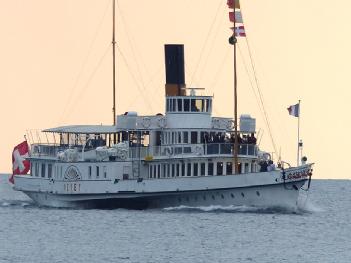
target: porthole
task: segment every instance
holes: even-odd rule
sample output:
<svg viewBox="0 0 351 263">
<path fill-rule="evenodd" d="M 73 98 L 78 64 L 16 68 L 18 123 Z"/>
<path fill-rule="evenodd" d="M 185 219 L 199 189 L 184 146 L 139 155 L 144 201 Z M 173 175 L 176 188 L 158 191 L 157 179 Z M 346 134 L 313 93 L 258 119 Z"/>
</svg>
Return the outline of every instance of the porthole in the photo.
<svg viewBox="0 0 351 263">
<path fill-rule="evenodd" d="M 235 197 L 233 193 L 231 193 L 231 197 L 234 198 Z"/>
<path fill-rule="evenodd" d="M 244 193 L 242 191 L 241 196 L 244 197 L 245 197 Z"/>
<path fill-rule="evenodd" d="M 260 196 L 260 192 L 258 191 L 256 191 L 257 196 Z"/>
</svg>

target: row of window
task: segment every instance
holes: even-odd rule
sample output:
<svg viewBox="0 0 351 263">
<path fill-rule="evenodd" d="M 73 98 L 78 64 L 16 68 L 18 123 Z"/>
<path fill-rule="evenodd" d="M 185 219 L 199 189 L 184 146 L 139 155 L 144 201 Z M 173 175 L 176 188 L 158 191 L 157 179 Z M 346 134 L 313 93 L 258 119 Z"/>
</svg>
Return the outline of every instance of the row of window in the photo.
<svg viewBox="0 0 351 263">
<path fill-rule="evenodd" d="M 149 167 L 149 178 L 161 178 L 180 177 L 189 176 L 187 177 L 196 176 L 202 176 L 225 175 L 229 175 L 233 174 L 233 162 L 201 162 L 199 163 L 195 162 L 193 163 L 189 162 L 187 163 L 183 162 L 181 163 L 169 163 L 151 164 Z M 255 172 L 255 165 L 252 163 L 244 163 L 239 165 L 239 172 L 244 173 Z"/>
<path fill-rule="evenodd" d="M 48 164 L 44 163 L 40 163 L 36 162 L 37 163 L 31 163 L 30 174 L 32 176 L 46 178 L 52 178 L 53 170 L 53 164 L 49 163 Z"/>
<path fill-rule="evenodd" d="M 166 99 L 166 111 L 169 112 L 206 112 L 210 113 L 211 111 L 211 99 L 198 99 L 178 98 L 170 98 Z"/>
<path fill-rule="evenodd" d="M 220 137 L 224 137 L 225 133 L 217 133 L 213 132 L 209 133 L 208 132 L 192 131 L 176 131 L 174 132 L 163 132 L 162 135 L 162 144 L 185 144 L 192 143 L 190 144 L 205 143 L 210 138 Z"/>
<path fill-rule="evenodd" d="M 49 178 L 49 179 L 53 177 L 53 164 L 49 163 L 44 163 L 34 162 L 36 163 L 31 163 L 30 175 L 32 176 L 45 178 Z M 100 174 L 101 176 L 102 174 L 103 178 L 107 178 L 107 171 L 106 166 L 101 167 L 99 166 L 89 166 L 88 169 L 88 177 L 89 179 L 96 178 L 100 178 Z M 56 166 L 55 169 L 55 178 L 58 179 L 63 179 L 62 176 L 62 166 L 60 167 Z"/>
<path fill-rule="evenodd" d="M 100 166 L 89 166 L 88 169 L 88 179 L 92 179 L 93 177 L 98 179 L 99 177 L 100 179 L 100 170 L 101 172 Z M 103 178 L 107 178 L 107 171 L 106 166 L 103 166 L 102 169 L 102 174 Z"/>
</svg>

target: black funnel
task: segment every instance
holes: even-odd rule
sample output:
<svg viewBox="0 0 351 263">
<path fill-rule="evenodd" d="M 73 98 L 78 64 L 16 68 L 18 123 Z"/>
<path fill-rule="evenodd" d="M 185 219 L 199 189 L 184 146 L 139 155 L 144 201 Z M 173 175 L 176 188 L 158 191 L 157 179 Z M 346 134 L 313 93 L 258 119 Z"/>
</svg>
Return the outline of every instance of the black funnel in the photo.
<svg viewBox="0 0 351 263">
<path fill-rule="evenodd" d="M 184 45 L 174 44 L 165 44 L 165 56 L 166 78 L 166 95 L 181 95 L 182 91 L 180 90 L 185 88 L 185 79 L 184 56 Z M 172 87 L 172 92 L 167 92 L 167 86 Z M 177 87 L 177 90 L 174 90 L 175 86 Z"/>
</svg>

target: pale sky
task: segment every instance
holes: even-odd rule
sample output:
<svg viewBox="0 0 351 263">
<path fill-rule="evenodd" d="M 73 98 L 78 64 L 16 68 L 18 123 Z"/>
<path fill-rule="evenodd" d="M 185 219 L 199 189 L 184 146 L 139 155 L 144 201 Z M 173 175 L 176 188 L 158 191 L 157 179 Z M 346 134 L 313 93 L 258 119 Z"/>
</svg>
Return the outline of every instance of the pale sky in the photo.
<svg viewBox="0 0 351 263">
<path fill-rule="evenodd" d="M 11 155 L 13 146 L 21 142 L 27 129 L 40 129 L 71 124 L 112 124 L 112 115 L 111 0 L 0 0 L 0 86 L 1 92 L 0 115 L 2 127 L 0 139 L 0 172 L 9 173 L 11 169 Z M 302 0 L 241 0 L 244 21 L 260 85 L 276 144 L 281 149 L 283 160 L 296 164 L 296 139 L 297 119 L 288 115 L 287 107 L 302 99 L 301 137 L 304 141 L 304 153 L 311 162 L 315 162 L 314 178 L 351 178 L 348 172 L 349 155 L 351 143 L 348 137 L 351 129 L 350 105 L 351 93 L 349 77 L 351 56 L 350 1 Z M 117 112 L 138 111 L 139 115 L 164 112 L 164 85 L 165 81 L 163 47 L 167 43 L 185 43 L 186 81 L 188 86 L 205 88 L 207 94 L 214 95 L 214 116 L 233 117 L 233 81 L 232 50 L 227 40 L 230 34 L 226 0 L 140 0 L 136 1 L 118 0 L 117 21 L 117 40 L 119 48 L 117 67 Z M 244 66 L 250 64 L 245 40 L 241 39 L 239 45 L 243 55 L 238 57 L 239 97 L 239 113 L 248 113 L 257 118 L 257 127 L 265 131 L 261 146 L 269 152 L 273 149 L 249 80 L 253 80 L 251 68 L 249 78 Z"/>
</svg>

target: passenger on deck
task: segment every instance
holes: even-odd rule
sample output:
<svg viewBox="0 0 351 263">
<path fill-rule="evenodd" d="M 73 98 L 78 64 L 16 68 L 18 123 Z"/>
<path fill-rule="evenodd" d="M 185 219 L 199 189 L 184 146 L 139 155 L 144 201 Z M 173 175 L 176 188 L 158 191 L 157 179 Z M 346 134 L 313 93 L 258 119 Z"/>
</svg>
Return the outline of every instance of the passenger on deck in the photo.
<svg viewBox="0 0 351 263">
<path fill-rule="evenodd" d="M 260 167 L 260 172 L 267 172 L 268 168 L 268 164 L 267 161 L 262 161 L 259 163 Z"/>
<path fill-rule="evenodd" d="M 231 134 L 230 142 L 234 144 L 235 142 L 235 134 Z M 238 144 L 242 144 L 243 142 L 242 138 L 241 137 L 239 133 L 237 139 L 238 140 Z"/>
<path fill-rule="evenodd" d="M 251 135 L 247 137 L 248 143 L 249 144 L 256 144 L 257 140 L 254 135 L 254 133 L 251 133 Z"/>
</svg>

